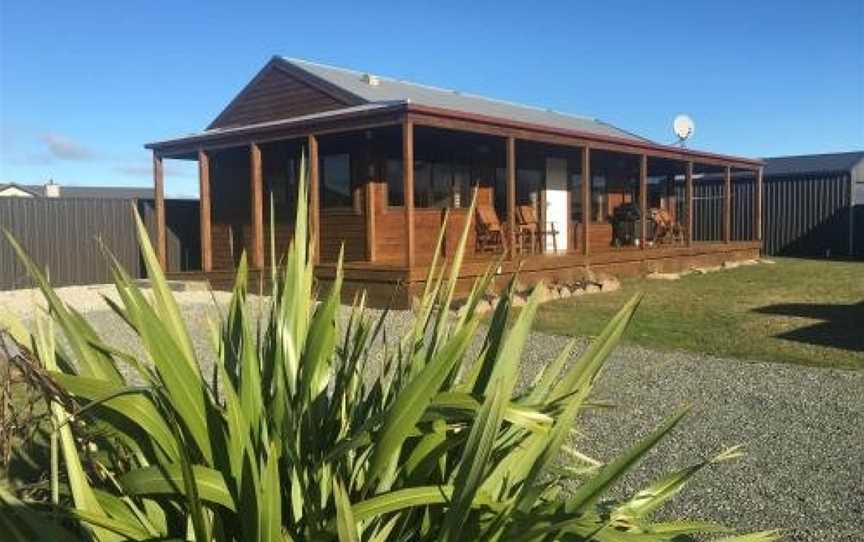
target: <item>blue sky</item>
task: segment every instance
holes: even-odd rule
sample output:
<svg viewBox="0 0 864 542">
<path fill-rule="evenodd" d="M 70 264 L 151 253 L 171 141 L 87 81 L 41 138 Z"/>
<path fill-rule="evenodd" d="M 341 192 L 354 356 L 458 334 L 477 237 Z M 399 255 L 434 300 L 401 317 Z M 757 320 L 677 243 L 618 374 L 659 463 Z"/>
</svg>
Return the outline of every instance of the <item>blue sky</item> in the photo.
<svg viewBox="0 0 864 542">
<path fill-rule="evenodd" d="M 296 3 L 282 2 L 27 2 L 0 0 L 0 181 L 38 183 L 52 177 L 62 184 L 150 185 L 150 161 L 143 143 L 202 129 L 273 54 L 292 56 L 599 118 L 663 143 L 672 141 L 671 120 L 679 111 L 689 113 L 696 121 L 695 148 L 751 157 L 864 149 L 864 1 L 821 1 L 505 2 Z M 197 193 L 194 167 L 173 161 L 166 166 L 167 191 L 175 196 Z"/>
</svg>

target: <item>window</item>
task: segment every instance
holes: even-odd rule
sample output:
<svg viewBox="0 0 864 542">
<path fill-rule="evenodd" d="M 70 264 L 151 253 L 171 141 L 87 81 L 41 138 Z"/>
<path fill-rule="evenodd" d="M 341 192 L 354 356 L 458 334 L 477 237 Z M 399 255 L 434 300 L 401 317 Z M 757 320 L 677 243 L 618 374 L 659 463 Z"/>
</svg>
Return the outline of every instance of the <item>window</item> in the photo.
<svg viewBox="0 0 864 542">
<path fill-rule="evenodd" d="M 507 191 L 506 184 L 507 170 L 504 168 L 496 168 L 495 173 L 494 200 L 495 208 L 499 215 L 500 216 L 506 216 L 507 208 Z"/>
<path fill-rule="evenodd" d="M 322 176 L 323 184 L 321 198 L 323 208 L 352 207 L 350 155 L 345 154 L 323 156 L 322 161 Z"/>
<path fill-rule="evenodd" d="M 582 223 L 582 182 L 580 173 L 572 173 L 569 178 L 569 187 L 571 202 L 571 221 Z"/>
<path fill-rule="evenodd" d="M 414 177 L 413 181 L 414 199 L 414 207 L 431 207 L 431 186 L 432 170 L 431 163 L 422 161 L 414 161 Z"/>
<path fill-rule="evenodd" d="M 605 176 L 599 175 L 592 176 L 591 191 L 591 221 L 594 223 L 602 223 L 607 221 L 607 182 Z"/>
<path fill-rule="evenodd" d="M 535 205 L 539 202 L 540 192 L 544 174 L 541 170 L 527 169 L 518 169 L 516 179 L 516 195 L 517 205 Z"/>
<path fill-rule="evenodd" d="M 463 164 L 455 164 L 453 168 L 453 189 L 452 204 L 454 208 L 467 207 L 470 205 L 472 195 L 471 188 L 471 170 L 470 166 Z"/>
<path fill-rule="evenodd" d="M 646 182 L 647 186 L 647 193 L 646 200 L 648 208 L 660 208 L 665 189 L 666 189 L 663 182 L 663 178 L 655 177 L 649 177 Z"/>
<path fill-rule="evenodd" d="M 428 203 L 427 207 L 441 208 L 445 208 L 449 206 L 451 202 L 451 189 L 453 181 L 453 169 L 451 163 L 432 163 Z"/>
<path fill-rule="evenodd" d="M 414 161 L 414 206 L 420 208 L 429 208 L 464 207 L 470 204 L 471 190 L 471 168 L 467 165 L 442 162 Z M 388 206 L 404 206 L 403 177 L 403 164 L 401 160 L 386 160 L 386 177 L 388 188 Z"/>
<path fill-rule="evenodd" d="M 396 207 L 404 205 L 403 180 L 403 162 L 400 160 L 387 159 L 386 164 L 386 177 L 388 189 L 388 196 L 387 200 L 388 205 Z"/>
</svg>

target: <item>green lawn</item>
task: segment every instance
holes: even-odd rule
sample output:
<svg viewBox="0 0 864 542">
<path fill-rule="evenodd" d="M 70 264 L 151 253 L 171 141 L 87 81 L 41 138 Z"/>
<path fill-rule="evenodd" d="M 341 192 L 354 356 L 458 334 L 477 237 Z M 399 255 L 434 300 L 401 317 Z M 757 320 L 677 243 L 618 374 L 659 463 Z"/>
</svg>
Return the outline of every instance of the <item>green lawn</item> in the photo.
<svg viewBox="0 0 864 542">
<path fill-rule="evenodd" d="M 703 275 L 687 275 L 676 281 L 652 280 L 644 278 L 624 279 L 621 291 L 548 302 L 540 308 L 537 327 L 541 331 L 558 334 L 583 336 L 596 334 L 619 307 L 636 292 L 644 292 L 645 297 L 625 337 L 625 341 L 660 349 L 680 349 L 723 356 L 822 366 L 864 369 L 864 262 L 847 262 L 789 259 L 776 259 L 776 265 L 763 264 L 721 271 Z"/>
</svg>

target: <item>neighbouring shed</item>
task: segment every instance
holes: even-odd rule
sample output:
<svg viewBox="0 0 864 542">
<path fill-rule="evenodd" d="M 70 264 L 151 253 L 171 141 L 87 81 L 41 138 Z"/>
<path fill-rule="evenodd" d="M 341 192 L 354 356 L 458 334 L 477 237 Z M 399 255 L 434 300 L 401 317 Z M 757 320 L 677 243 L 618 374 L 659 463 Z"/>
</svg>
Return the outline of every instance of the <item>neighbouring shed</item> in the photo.
<svg viewBox="0 0 864 542">
<path fill-rule="evenodd" d="M 764 253 L 772 255 L 835 257 L 864 256 L 864 151 L 765 158 L 763 210 L 764 222 Z"/>
</svg>

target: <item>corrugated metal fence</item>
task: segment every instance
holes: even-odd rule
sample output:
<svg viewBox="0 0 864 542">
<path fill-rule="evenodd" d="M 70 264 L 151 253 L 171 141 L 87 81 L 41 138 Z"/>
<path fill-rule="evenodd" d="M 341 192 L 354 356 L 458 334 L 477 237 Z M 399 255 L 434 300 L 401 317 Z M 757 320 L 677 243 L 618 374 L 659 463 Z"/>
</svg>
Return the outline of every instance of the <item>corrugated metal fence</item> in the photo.
<svg viewBox="0 0 864 542">
<path fill-rule="evenodd" d="M 694 215 L 693 238 L 694 242 L 723 241 L 723 213 L 724 185 L 723 180 L 694 180 Z M 731 184 L 732 193 L 731 198 L 732 209 L 731 238 L 734 241 L 754 240 L 755 236 L 754 231 L 754 205 L 755 183 L 752 176 L 742 176 L 734 178 Z M 684 183 L 678 182 L 675 187 L 677 216 L 686 217 L 686 193 Z"/>
<path fill-rule="evenodd" d="M 819 257 L 849 255 L 851 206 L 850 201 L 850 178 L 848 174 L 838 174 L 831 176 L 774 177 L 766 180 L 764 190 L 764 228 L 765 252 L 774 255 L 815 256 Z"/>
<path fill-rule="evenodd" d="M 29 198 L 0 198 L 0 227 L 8 229 L 41 268 L 48 269 L 53 285 L 91 284 L 111 282 L 110 270 L 99 242 L 113 254 L 132 276 L 142 277 L 144 273 L 136 238 L 132 210 L 133 204 L 137 206 L 151 232 L 155 230 L 152 202 L 115 199 Z M 166 219 L 168 238 L 168 257 L 170 270 L 196 269 L 199 262 L 198 201 L 168 200 L 166 204 Z M 32 283 L 11 246 L 4 237 L 0 242 L 0 290 L 31 287 Z"/>
<path fill-rule="evenodd" d="M 864 255 L 864 205 L 855 206 L 854 232 L 850 227 L 850 219 L 853 211 L 850 205 L 850 178 L 847 172 L 831 175 L 822 175 L 764 178 L 763 208 L 763 253 L 770 255 L 798 256 L 809 257 L 844 256 L 850 255 L 850 232 L 855 240 L 852 254 Z M 694 183 L 694 241 L 722 241 L 723 205 L 723 179 L 697 179 Z M 754 206 L 755 184 L 753 176 L 749 174 L 738 174 L 732 180 L 732 241 L 754 239 Z M 678 182 L 675 189 L 678 216 L 683 217 L 686 212 L 684 183 Z"/>
</svg>

